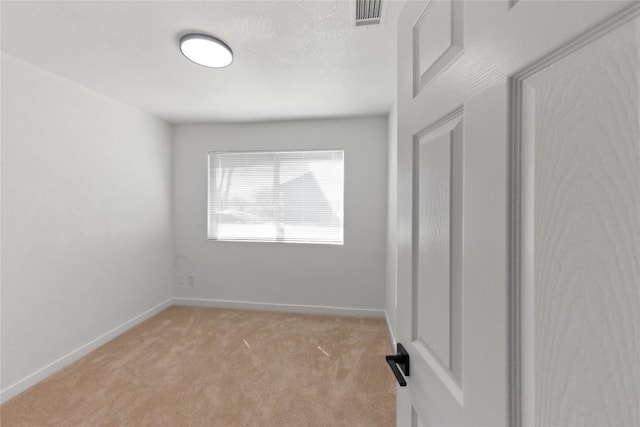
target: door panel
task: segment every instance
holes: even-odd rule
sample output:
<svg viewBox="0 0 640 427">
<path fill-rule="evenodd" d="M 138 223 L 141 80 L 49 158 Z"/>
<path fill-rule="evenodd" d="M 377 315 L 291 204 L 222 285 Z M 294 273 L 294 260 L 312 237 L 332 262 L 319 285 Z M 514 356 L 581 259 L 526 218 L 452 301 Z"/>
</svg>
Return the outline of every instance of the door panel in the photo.
<svg viewBox="0 0 640 427">
<path fill-rule="evenodd" d="M 415 412 L 415 408 L 413 408 L 412 411 L 412 421 L 411 426 L 414 427 L 425 427 L 418 417 L 417 413 Z"/>
<path fill-rule="evenodd" d="M 522 354 L 531 356 L 523 360 L 523 420 L 525 425 L 640 425 L 640 269 L 640 136 L 639 123 L 640 101 L 640 19 L 635 19 L 561 58 L 520 79 L 520 123 L 522 179 L 522 333 Z"/>
<path fill-rule="evenodd" d="M 445 368 L 449 369 L 450 363 L 450 212 L 451 137 L 450 132 L 429 140 L 419 139 L 416 148 L 417 165 L 416 169 L 417 185 L 415 198 L 418 203 L 417 226 L 418 247 L 414 251 L 417 257 L 414 262 L 418 268 L 414 285 L 414 301 L 417 305 L 414 310 L 414 340 L 420 341 Z"/>
<path fill-rule="evenodd" d="M 414 95 L 418 94 L 420 90 L 448 66 L 462 50 L 463 44 L 463 5 L 460 1 L 448 0 L 427 2 L 413 29 L 413 46 L 414 56 L 413 60 L 414 78 Z"/>
<path fill-rule="evenodd" d="M 461 323 L 460 313 L 461 283 L 458 268 L 454 268 L 453 264 L 459 264 L 461 255 L 460 228 L 461 215 L 462 129 L 461 115 L 457 115 L 444 124 L 434 127 L 416 136 L 414 157 L 417 161 L 414 168 L 415 178 L 414 208 L 416 221 L 414 233 L 417 237 L 417 246 L 414 250 L 414 265 L 416 269 L 414 276 L 413 340 L 418 341 L 424 350 L 430 352 L 432 357 L 449 375 L 460 383 L 461 369 L 460 327 Z"/>
</svg>

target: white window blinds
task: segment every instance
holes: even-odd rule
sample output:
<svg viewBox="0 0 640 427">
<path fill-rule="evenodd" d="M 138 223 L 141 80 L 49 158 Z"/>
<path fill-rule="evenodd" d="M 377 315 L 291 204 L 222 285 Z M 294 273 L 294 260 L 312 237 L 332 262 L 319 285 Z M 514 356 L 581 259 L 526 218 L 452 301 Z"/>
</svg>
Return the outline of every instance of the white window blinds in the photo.
<svg viewBox="0 0 640 427">
<path fill-rule="evenodd" d="M 285 242 L 343 244 L 344 151 L 340 150 L 326 151 L 235 152 L 209 152 L 209 179 L 208 238 L 213 240 Z"/>
</svg>

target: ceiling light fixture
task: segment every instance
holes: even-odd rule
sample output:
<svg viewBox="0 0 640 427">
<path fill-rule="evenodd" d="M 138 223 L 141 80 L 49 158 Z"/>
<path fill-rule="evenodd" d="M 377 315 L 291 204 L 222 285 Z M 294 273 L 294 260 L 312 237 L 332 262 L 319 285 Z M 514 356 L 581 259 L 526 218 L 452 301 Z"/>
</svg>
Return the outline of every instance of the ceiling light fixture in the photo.
<svg viewBox="0 0 640 427">
<path fill-rule="evenodd" d="M 203 34 L 188 34 L 180 38 L 180 49 L 182 53 L 186 58 L 195 63 L 206 67 L 215 68 L 222 68 L 231 64 L 233 60 L 233 54 L 231 48 L 224 42 L 214 37 Z"/>
</svg>

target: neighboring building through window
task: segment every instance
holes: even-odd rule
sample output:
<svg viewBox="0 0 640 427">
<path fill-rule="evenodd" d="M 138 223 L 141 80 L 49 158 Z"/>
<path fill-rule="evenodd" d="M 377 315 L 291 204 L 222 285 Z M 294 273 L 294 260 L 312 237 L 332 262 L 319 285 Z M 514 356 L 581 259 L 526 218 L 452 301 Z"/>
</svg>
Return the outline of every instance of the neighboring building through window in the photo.
<svg viewBox="0 0 640 427">
<path fill-rule="evenodd" d="M 231 152 L 209 152 L 208 229 L 208 238 L 214 240 L 343 244 L 344 154 L 342 150 L 323 151 Z"/>
</svg>

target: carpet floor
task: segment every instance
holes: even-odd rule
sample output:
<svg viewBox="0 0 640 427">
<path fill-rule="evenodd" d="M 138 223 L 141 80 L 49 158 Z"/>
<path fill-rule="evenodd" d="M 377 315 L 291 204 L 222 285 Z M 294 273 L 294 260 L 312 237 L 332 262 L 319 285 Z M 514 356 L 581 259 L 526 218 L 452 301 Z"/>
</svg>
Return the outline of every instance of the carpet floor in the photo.
<svg viewBox="0 0 640 427">
<path fill-rule="evenodd" d="M 1 427 L 24 426 L 267 426 L 328 426 L 371 427 L 395 425 L 395 381 L 383 357 L 391 351 L 384 320 L 379 319 L 173 306 L 144 322 L 2 405 L 0 409 Z"/>
</svg>

